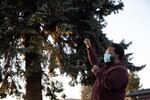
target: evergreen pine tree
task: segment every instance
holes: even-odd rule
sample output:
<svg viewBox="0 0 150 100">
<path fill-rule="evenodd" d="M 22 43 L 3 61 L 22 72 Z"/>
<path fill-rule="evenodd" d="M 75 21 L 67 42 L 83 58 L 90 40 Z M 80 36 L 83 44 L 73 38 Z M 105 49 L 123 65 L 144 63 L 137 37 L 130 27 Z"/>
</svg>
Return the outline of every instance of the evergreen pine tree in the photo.
<svg viewBox="0 0 150 100">
<path fill-rule="evenodd" d="M 3 80 L 2 81 L 1 94 L 1 98 L 6 97 L 6 94 L 14 95 L 19 96 L 23 95 L 24 98 L 28 100 L 42 100 L 42 90 L 46 91 L 45 95 L 51 97 L 52 100 L 57 98 L 55 94 L 57 92 L 61 92 L 63 89 L 61 84 L 57 81 L 52 81 L 52 76 L 55 75 L 55 69 L 59 67 L 61 74 L 67 73 L 65 74 L 73 77 L 69 84 L 73 86 L 76 84 L 80 83 L 85 86 L 93 85 L 95 79 L 90 71 L 91 67 L 87 59 L 86 49 L 83 42 L 85 38 L 89 38 L 91 40 L 96 51 L 100 55 L 99 60 L 104 60 L 101 58 L 108 44 L 111 42 L 102 31 L 105 26 L 105 21 L 103 17 L 117 12 L 122 9 L 123 5 L 122 1 L 106 0 L 42 0 L 23 0 L 25 1 L 17 0 L 2 0 L 0 3 L 0 43 L 1 71 Z M 129 59 L 125 59 L 126 63 L 130 65 L 129 69 L 133 71 L 140 69 L 144 67 L 133 67 L 134 65 L 127 60 Z M 26 93 L 25 95 L 19 90 L 24 87 L 20 82 L 22 79 L 26 85 Z M 80 82 L 77 81 L 77 77 L 80 73 Z"/>
</svg>

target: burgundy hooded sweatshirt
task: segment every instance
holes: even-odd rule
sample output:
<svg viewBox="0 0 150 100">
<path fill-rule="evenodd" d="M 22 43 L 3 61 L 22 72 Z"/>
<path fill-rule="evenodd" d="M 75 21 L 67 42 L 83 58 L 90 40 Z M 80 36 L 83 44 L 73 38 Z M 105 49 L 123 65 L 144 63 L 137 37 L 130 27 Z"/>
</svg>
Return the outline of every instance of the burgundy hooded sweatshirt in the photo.
<svg viewBox="0 0 150 100">
<path fill-rule="evenodd" d="M 125 96 L 125 90 L 127 86 L 128 82 L 128 76 L 127 67 L 123 64 L 120 63 L 115 65 L 109 66 L 108 66 L 105 64 L 103 64 L 99 62 L 98 61 L 96 57 L 95 53 L 91 47 L 89 48 L 88 49 L 88 57 L 90 62 L 92 66 L 93 67 L 91 71 L 93 72 L 96 77 L 96 80 L 93 87 L 92 92 L 92 100 L 124 100 Z"/>
</svg>

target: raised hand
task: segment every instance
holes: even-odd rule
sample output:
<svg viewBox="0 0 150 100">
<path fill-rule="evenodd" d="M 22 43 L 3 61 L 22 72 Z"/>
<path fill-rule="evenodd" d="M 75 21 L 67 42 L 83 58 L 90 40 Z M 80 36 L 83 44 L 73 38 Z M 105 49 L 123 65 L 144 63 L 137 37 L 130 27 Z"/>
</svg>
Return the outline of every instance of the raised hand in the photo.
<svg viewBox="0 0 150 100">
<path fill-rule="evenodd" d="M 91 47 L 91 43 L 90 39 L 86 38 L 84 41 L 85 44 L 87 48 Z"/>
</svg>

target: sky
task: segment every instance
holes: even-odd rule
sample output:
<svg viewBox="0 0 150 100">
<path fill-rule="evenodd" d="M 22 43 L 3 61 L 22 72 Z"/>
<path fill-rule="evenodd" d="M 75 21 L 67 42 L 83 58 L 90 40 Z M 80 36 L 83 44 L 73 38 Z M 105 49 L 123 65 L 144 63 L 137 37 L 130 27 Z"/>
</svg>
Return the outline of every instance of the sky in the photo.
<svg viewBox="0 0 150 100">
<path fill-rule="evenodd" d="M 145 64 L 147 65 L 144 69 L 137 73 L 139 75 L 140 79 L 140 84 L 142 84 L 142 89 L 150 88 L 150 78 L 148 78 L 150 71 L 150 44 L 149 46 L 150 40 L 150 19 L 149 21 L 150 15 L 150 8 L 149 3 L 150 5 L 150 0 L 122 0 L 124 3 L 124 10 L 118 12 L 120 13 L 118 14 L 113 15 L 115 14 L 110 15 L 107 17 L 105 17 L 106 22 L 107 20 L 107 25 L 105 29 L 102 30 L 104 31 L 102 32 L 107 33 L 107 37 L 117 43 L 124 39 L 126 43 L 132 41 L 132 43 L 126 53 L 131 52 L 129 53 L 133 53 L 133 58 L 132 62 L 136 65 L 139 66 Z M 59 77 L 59 80 L 63 79 L 62 81 L 64 85 L 65 89 L 65 91 L 64 91 L 67 95 L 69 97 L 75 97 L 80 98 L 81 93 L 80 92 L 80 85 L 79 85 L 75 87 L 69 87 L 68 84 L 69 80 L 66 79 L 68 78 L 61 76 L 63 77 Z M 2 100 L 10 100 L 10 97 L 8 98 Z M 11 98 L 11 100 L 13 100 L 13 98 Z"/>
</svg>

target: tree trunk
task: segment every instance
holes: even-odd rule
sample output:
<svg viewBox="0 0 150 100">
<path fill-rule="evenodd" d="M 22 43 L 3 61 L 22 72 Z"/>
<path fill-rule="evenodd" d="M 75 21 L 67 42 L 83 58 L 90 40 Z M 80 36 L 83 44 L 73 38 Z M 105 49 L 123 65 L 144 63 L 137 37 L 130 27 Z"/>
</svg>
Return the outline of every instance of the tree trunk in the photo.
<svg viewBox="0 0 150 100">
<path fill-rule="evenodd" d="M 41 68 L 39 58 L 37 54 L 32 54 L 30 53 L 26 55 L 26 72 L 27 70 L 26 80 L 27 84 L 26 82 L 26 99 L 29 100 L 42 100 L 42 94 L 41 79 L 41 75 L 42 77 L 41 72 Z"/>
<path fill-rule="evenodd" d="M 41 82 L 42 74 L 40 62 L 40 58 L 39 54 L 36 53 L 32 51 L 33 52 L 27 52 L 26 55 L 26 60 L 25 58 L 26 62 L 26 95 L 25 99 L 26 98 L 25 100 L 42 100 L 42 87 Z M 26 42 L 25 45 L 27 48 L 30 44 L 29 41 L 30 40 L 26 38 Z"/>
<path fill-rule="evenodd" d="M 26 85 L 26 96 L 27 100 L 42 100 L 42 94 L 41 79 L 41 70 L 38 69 L 40 69 L 40 65 L 38 57 L 38 54 L 36 57 L 36 54 L 33 54 L 29 53 L 31 54 L 25 56 L 27 57 L 26 64 L 27 65 L 26 68 L 27 73 L 26 82 L 27 82 Z"/>
</svg>

